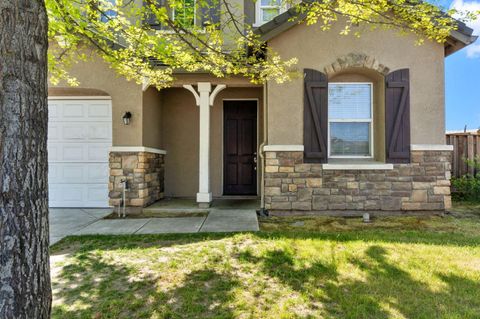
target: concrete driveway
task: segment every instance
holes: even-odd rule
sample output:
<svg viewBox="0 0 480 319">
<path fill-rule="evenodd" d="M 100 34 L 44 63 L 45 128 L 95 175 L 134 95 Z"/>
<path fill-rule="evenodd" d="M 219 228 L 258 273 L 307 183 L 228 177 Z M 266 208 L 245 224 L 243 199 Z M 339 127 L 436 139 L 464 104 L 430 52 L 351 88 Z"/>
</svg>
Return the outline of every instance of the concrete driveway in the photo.
<svg viewBox="0 0 480 319">
<path fill-rule="evenodd" d="M 259 226 L 256 211 L 252 209 L 211 209 L 206 217 L 147 218 L 125 219 L 102 219 L 111 213 L 112 209 L 58 209 L 50 208 L 50 244 L 52 245 L 67 236 L 74 235 L 101 234 L 121 235 L 130 234 L 150 234 L 173 233 L 221 232 L 259 231 Z"/>
<path fill-rule="evenodd" d="M 111 213 L 111 209 L 78 209 L 74 208 L 68 209 L 50 208 L 50 243 L 51 245 L 57 242 L 61 239 L 67 236 L 72 235 L 82 229 L 100 220 Z"/>
</svg>

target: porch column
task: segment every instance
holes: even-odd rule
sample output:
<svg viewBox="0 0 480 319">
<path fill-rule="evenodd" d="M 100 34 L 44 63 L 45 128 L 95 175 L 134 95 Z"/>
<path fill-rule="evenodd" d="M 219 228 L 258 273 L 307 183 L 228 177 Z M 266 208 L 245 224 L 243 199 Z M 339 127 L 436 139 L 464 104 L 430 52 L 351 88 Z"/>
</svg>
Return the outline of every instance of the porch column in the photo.
<svg viewBox="0 0 480 319">
<path fill-rule="evenodd" d="M 196 101 L 196 105 L 200 107 L 199 126 L 199 191 L 196 196 L 197 203 L 201 206 L 209 206 L 212 200 L 212 194 L 210 188 L 210 174 L 209 170 L 210 154 L 210 108 L 213 104 L 217 94 L 227 86 L 223 85 L 217 85 L 211 93 L 211 82 L 200 82 L 197 84 L 198 94 L 192 85 L 184 85 L 184 87 L 194 95 Z"/>
</svg>

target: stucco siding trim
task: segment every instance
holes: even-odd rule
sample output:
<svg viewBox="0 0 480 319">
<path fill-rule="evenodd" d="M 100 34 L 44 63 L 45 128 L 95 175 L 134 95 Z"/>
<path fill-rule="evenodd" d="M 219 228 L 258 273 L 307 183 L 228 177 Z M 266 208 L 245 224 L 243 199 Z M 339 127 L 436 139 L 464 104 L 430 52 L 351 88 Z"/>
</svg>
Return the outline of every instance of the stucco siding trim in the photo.
<svg viewBox="0 0 480 319">
<path fill-rule="evenodd" d="M 139 146 L 115 146 L 117 147 L 112 147 L 110 148 L 110 152 L 146 152 L 150 153 L 166 155 L 168 153 L 164 150 L 163 150 L 155 148 Z"/>
<path fill-rule="evenodd" d="M 304 145 L 265 145 L 263 149 L 265 151 L 277 151 L 281 152 L 282 151 L 303 152 L 304 150 Z"/>
<path fill-rule="evenodd" d="M 411 146 L 411 150 L 414 151 L 452 151 L 454 150 L 454 146 L 453 145 L 435 144 L 412 144 Z"/>
</svg>

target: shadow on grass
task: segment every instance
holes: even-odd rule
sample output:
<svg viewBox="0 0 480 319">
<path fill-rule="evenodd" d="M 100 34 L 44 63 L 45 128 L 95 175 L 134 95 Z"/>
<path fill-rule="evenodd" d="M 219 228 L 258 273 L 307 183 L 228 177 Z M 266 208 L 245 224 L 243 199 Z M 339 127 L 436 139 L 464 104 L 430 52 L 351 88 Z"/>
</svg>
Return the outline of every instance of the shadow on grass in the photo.
<svg viewBox="0 0 480 319">
<path fill-rule="evenodd" d="M 107 263 L 98 256 L 83 253 L 75 257 L 76 263 L 64 266 L 53 285 L 54 291 L 61 299 L 61 304 L 53 307 L 52 318 L 199 318 L 233 318 L 232 310 L 225 305 L 233 298 L 232 289 L 238 285 L 238 281 L 214 270 L 210 269 L 198 270 L 188 273 L 180 285 L 168 288 L 160 286 L 162 274 L 158 273 L 145 274 L 127 266 Z M 74 307 L 67 307 L 74 304 Z"/>
<path fill-rule="evenodd" d="M 434 290 L 430 282 L 414 277 L 414 265 L 407 271 L 395 264 L 384 244 L 428 244 L 455 248 L 462 247 L 479 247 L 480 237 L 472 237 L 457 233 L 443 233 L 412 231 L 381 231 L 370 230 L 337 233 L 283 232 L 240 234 L 150 235 L 138 236 L 88 236 L 68 238 L 52 249 L 53 255 L 64 253 L 69 250 L 72 256 L 69 264 L 61 267 L 54 281 L 55 294 L 59 299 L 53 310 L 53 318 L 233 318 L 239 315 L 232 306 L 244 292 L 250 289 L 234 269 L 228 268 L 225 264 L 233 263 L 252 271 L 251 275 L 267 286 L 272 279 L 280 283 L 278 294 L 285 294 L 288 298 L 288 291 L 296 291 L 305 301 L 307 309 L 303 315 L 289 313 L 289 317 L 316 318 L 320 316 L 332 318 L 387 318 L 394 317 L 417 318 L 477 318 L 480 311 L 480 282 L 462 276 L 447 269 L 435 269 L 432 276 L 438 283 Z M 143 271 L 124 264 L 111 262 L 101 254 L 118 250 L 171 247 L 204 242 L 214 246 L 226 240 L 235 244 L 245 239 L 268 242 L 268 249 L 258 251 L 243 247 L 238 251 L 222 254 L 214 264 L 200 264 L 185 273 L 177 285 L 167 285 L 169 272 L 155 271 L 156 267 L 149 264 L 149 271 Z M 305 258 L 286 245 L 277 245 L 278 240 L 321 240 L 344 243 L 359 241 L 367 243 L 366 253 L 343 260 L 343 271 L 339 272 L 339 258 L 333 249 L 329 258 Z M 249 300 L 241 314 L 255 318 L 257 300 Z M 359 269 L 363 275 L 359 279 L 345 271 L 345 264 L 352 269 Z M 259 301 L 269 299 L 262 293 L 256 297 Z M 273 309 L 273 304 L 263 303 L 267 310 Z"/>
<path fill-rule="evenodd" d="M 359 280 L 339 279 L 339 274 L 334 264 L 327 264 L 317 261 L 301 266 L 296 257 L 286 250 L 272 250 L 267 252 L 261 257 L 253 256 L 249 250 L 239 254 L 239 259 L 259 265 L 264 273 L 275 278 L 305 296 L 310 304 L 321 302 L 324 306 L 323 314 L 330 318 L 385 318 L 398 317 L 398 313 L 404 318 L 478 318 L 480 311 L 480 302 L 479 298 L 480 283 L 472 280 L 455 275 L 438 272 L 434 274 L 444 285 L 440 291 L 434 291 L 427 284 L 414 279 L 409 273 L 396 266 L 387 260 L 388 251 L 384 248 L 376 245 L 369 247 L 362 259 L 350 259 L 349 263 L 353 267 L 357 266 L 366 273 L 366 277 Z"/>
<path fill-rule="evenodd" d="M 380 246 L 373 245 L 366 250 L 366 260 L 353 259 L 349 261 L 367 273 L 366 280 L 355 280 L 339 285 L 328 290 L 329 297 L 333 300 L 342 300 L 342 310 L 350 317 L 388 318 L 399 312 L 404 318 L 477 318 L 480 311 L 480 301 L 477 294 L 480 290 L 480 283 L 469 279 L 446 273 L 449 269 L 444 269 L 434 272 L 434 276 L 441 281 L 441 289 L 432 289 L 429 284 L 413 278 L 411 274 L 402 269 L 387 259 L 388 251 Z M 385 309 L 391 309 L 388 313 Z"/>
</svg>

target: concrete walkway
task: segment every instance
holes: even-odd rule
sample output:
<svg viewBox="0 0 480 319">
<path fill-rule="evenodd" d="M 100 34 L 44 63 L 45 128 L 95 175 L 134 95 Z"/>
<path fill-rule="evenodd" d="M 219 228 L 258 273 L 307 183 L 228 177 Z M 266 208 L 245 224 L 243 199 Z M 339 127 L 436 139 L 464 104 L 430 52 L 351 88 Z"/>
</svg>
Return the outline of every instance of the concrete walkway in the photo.
<svg viewBox="0 0 480 319">
<path fill-rule="evenodd" d="M 102 219 L 111 213 L 111 209 L 56 209 L 50 208 L 50 243 L 54 244 L 66 236 L 75 235 L 100 234 L 112 234 L 116 235 L 127 234 L 148 234 L 218 232 L 259 231 L 259 229 L 256 211 L 252 209 L 218 209 L 212 208 L 207 216 L 203 217 L 150 218 L 124 219 Z"/>
</svg>

